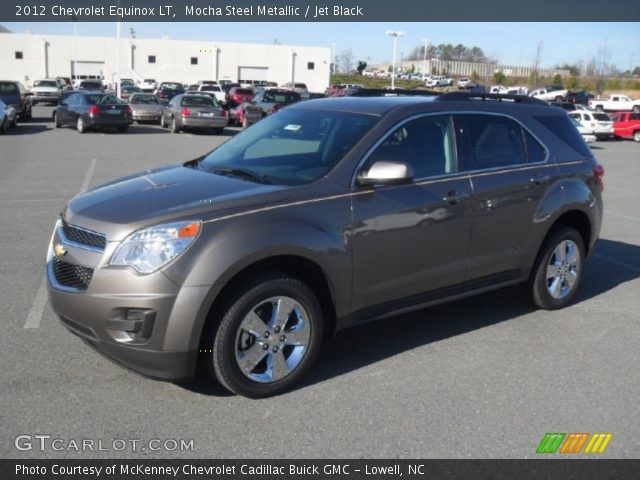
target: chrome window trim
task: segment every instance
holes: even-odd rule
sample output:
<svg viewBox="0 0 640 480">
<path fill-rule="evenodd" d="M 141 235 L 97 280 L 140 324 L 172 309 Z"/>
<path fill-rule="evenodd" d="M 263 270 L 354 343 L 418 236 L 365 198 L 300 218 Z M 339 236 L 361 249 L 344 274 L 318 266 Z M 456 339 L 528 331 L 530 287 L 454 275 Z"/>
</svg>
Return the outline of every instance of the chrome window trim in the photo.
<svg viewBox="0 0 640 480">
<path fill-rule="evenodd" d="M 376 148 L 398 128 L 408 122 L 425 116 L 446 115 L 452 116 L 462 114 L 489 115 L 504 117 L 517 123 L 524 130 L 528 133 L 544 148 L 545 154 L 544 160 L 537 162 L 523 163 L 506 166 L 500 166 L 483 169 L 477 169 L 461 171 L 435 176 L 423 177 L 416 179 L 409 185 L 424 184 L 426 180 L 446 180 L 455 178 L 466 175 L 470 178 L 493 173 L 504 173 L 512 171 L 516 169 L 527 169 L 524 167 L 538 167 L 548 163 L 550 158 L 550 150 L 545 143 L 519 120 L 507 114 L 496 112 L 488 112 L 473 110 L 450 111 L 444 111 L 428 112 L 416 114 L 401 120 L 388 129 L 367 151 L 357 165 L 352 175 L 351 188 L 358 188 L 357 181 L 358 173 Z M 459 167 L 459 160 L 457 144 L 457 136 L 454 125 L 454 135 L 456 162 L 457 169 Z"/>
</svg>

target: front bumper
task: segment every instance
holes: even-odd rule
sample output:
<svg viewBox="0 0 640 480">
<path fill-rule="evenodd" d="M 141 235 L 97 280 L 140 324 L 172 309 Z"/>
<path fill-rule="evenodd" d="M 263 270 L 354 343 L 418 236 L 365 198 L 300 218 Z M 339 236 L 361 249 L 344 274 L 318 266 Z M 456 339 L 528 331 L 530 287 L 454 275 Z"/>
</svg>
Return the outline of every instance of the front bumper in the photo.
<svg viewBox="0 0 640 480">
<path fill-rule="evenodd" d="M 208 308 L 206 300 L 211 286 L 179 287 L 161 272 L 145 275 L 136 274 L 131 268 L 108 266 L 108 262 L 119 242 L 108 242 L 103 252 L 93 249 L 87 249 L 67 239 L 60 227 L 56 227 L 53 234 L 47 264 L 48 291 L 50 304 L 67 329 L 79 336 L 95 349 L 120 364 L 145 375 L 158 378 L 175 380 L 194 376 L 200 344 L 200 336 Z M 94 270 L 85 288 L 76 288 L 60 283 L 66 281 L 54 267 L 55 261 Z M 62 246 L 67 253 L 55 256 L 53 245 Z"/>
</svg>

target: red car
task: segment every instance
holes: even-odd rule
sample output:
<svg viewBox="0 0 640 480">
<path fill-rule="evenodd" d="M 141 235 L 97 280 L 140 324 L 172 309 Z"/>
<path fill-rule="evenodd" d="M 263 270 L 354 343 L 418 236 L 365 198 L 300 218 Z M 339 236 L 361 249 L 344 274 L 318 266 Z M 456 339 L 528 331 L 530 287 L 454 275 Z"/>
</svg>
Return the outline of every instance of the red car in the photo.
<svg viewBox="0 0 640 480">
<path fill-rule="evenodd" d="M 633 138 L 636 142 L 640 142 L 640 113 L 632 112 L 616 112 L 613 117 L 614 123 L 613 125 L 614 129 L 614 136 L 622 138 Z"/>
<path fill-rule="evenodd" d="M 250 102 L 254 96 L 254 92 L 252 88 L 235 87 L 230 90 L 226 96 L 226 100 L 228 105 L 232 108 L 246 102 Z"/>
<path fill-rule="evenodd" d="M 230 123 L 246 128 L 262 119 L 263 115 L 261 107 L 247 103 L 243 103 L 229 110 L 229 115 Z"/>
</svg>

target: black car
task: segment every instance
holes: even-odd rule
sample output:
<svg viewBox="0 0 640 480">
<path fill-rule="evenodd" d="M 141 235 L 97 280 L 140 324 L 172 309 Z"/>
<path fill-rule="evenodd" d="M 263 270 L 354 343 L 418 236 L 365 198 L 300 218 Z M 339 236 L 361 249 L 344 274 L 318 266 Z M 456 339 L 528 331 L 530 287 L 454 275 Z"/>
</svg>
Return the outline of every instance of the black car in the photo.
<svg viewBox="0 0 640 480">
<path fill-rule="evenodd" d="M 324 336 L 358 324 L 520 283 L 534 305 L 549 310 L 565 307 L 575 299 L 590 254 L 598 238 L 603 216 L 603 170 L 566 113 L 529 97 L 456 92 L 433 97 L 408 96 L 330 99 L 299 102 L 267 117 L 201 157 L 108 182 L 69 201 L 57 222 L 49 247 L 47 271 L 50 303 L 65 327 L 108 356 L 144 374 L 173 380 L 193 376 L 198 367 L 233 392 L 255 398 L 282 393 L 304 377 L 318 355 Z M 95 370 L 95 382 L 104 382 L 104 372 Z M 548 322 L 558 321 L 562 316 L 542 316 Z M 500 303 L 489 314 L 500 315 Z"/>
<path fill-rule="evenodd" d="M 100 91 L 104 90 L 104 86 L 101 80 L 83 80 L 79 83 L 78 88 L 78 90 Z"/>
<path fill-rule="evenodd" d="M 131 107 L 117 99 L 115 95 L 105 93 L 98 91 L 82 91 L 71 94 L 58 104 L 54 109 L 53 118 L 56 129 L 69 124 L 77 127 L 78 133 L 85 133 L 88 129 L 100 127 L 114 127 L 124 134 L 133 122 Z"/>
<path fill-rule="evenodd" d="M 577 91 L 575 92 L 568 92 L 565 97 L 565 101 L 569 103 L 576 104 L 588 105 L 589 100 L 594 98 L 594 95 L 585 91 Z"/>
<path fill-rule="evenodd" d="M 5 104 L 13 107 L 16 111 L 17 118 L 22 121 L 28 120 L 32 118 L 32 105 L 29 96 L 21 82 L 15 81 L 0 81 L 0 98 Z"/>
<path fill-rule="evenodd" d="M 181 83 L 173 82 L 162 82 L 154 93 L 163 104 L 169 103 L 175 96 L 184 94 L 186 90 Z"/>
</svg>

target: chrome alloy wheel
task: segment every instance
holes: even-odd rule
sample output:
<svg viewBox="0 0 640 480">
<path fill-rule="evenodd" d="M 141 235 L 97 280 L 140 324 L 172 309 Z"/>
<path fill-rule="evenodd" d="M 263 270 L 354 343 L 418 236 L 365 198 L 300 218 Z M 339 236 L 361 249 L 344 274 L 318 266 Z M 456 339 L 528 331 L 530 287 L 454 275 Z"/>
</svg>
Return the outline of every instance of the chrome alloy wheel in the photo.
<svg viewBox="0 0 640 480">
<path fill-rule="evenodd" d="M 243 319 L 236 335 L 235 346 L 235 357 L 238 366 L 245 376 L 254 381 L 262 383 L 271 383 L 281 380 L 292 372 L 298 367 L 307 351 L 310 341 L 311 331 L 308 314 L 301 304 L 292 298 L 285 296 L 277 296 L 265 300 L 254 306 Z"/>
<path fill-rule="evenodd" d="M 546 271 L 547 287 L 548 292 L 554 299 L 561 299 L 567 296 L 572 290 L 580 273 L 581 263 L 580 252 L 577 245 L 571 240 L 562 240 L 556 247 L 550 256 Z"/>
</svg>

